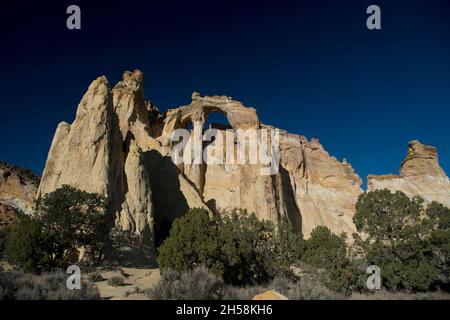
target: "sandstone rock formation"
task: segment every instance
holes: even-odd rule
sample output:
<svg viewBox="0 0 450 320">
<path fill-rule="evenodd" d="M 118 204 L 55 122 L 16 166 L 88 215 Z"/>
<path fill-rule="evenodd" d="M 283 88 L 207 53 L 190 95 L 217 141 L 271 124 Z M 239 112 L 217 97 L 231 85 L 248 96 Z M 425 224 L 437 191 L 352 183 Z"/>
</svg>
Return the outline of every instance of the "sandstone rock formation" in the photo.
<svg viewBox="0 0 450 320">
<path fill-rule="evenodd" d="M 362 181 L 347 162 L 341 162 L 327 153 L 317 139 L 307 141 L 305 137 L 286 133 L 280 143 L 282 172 L 289 177 L 297 206 L 301 215 L 303 234 L 307 237 L 314 228 L 319 225 L 325 225 L 333 232 L 337 234 L 344 232 L 351 236 L 356 230 L 352 220 L 355 210 L 355 206 L 358 196 L 364 191 L 360 188 Z"/>
<path fill-rule="evenodd" d="M 287 297 L 274 290 L 269 290 L 259 294 L 255 295 L 253 298 L 253 300 L 289 300 Z"/>
<path fill-rule="evenodd" d="M 0 162 L 0 204 L 1 210 L 6 216 L 6 213 L 12 214 L 14 212 L 19 212 L 27 214 L 32 213 L 37 190 L 39 184 L 40 178 L 32 173 L 28 170 L 20 168 L 19 167 Z"/>
<path fill-rule="evenodd" d="M 280 169 L 273 175 L 261 175 L 261 163 L 231 164 L 174 164 L 171 157 L 174 144 L 171 139 L 175 129 L 188 128 L 191 123 L 194 129 L 203 132 L 209 114 L 219 112 L 227 117 L 229 124 L 213 126 L 221 130 L 276 129 L 260 123 L 255 109 L 246 107 L 241 103 L 225 96 L 202 97 L 199 93 L 193 93 L 190 105 L 168 110 L 163 115 L 149 102 L 144 100 L 144 81 L 142 72 L 137 70 L 133 72 L 125 72 L 122 80 L 111 90 L 106 77 L 100 77 L 93 82 L 79 104 L 73 124 L 62 123 L 57 127 L 37 196 L 53 191 L 65 183 L 89 192 L 98 193 L 108 197 L 112 229 L 137 237 L 154 254 L 155 237 L 161 238 L 173 219 L 184 214 L 191 207 L 202 207 L 213 213 L 239 208 L 245 208 L 256 213 L 259 218 L 277 221 L 283 216 L 287 216 L 293 223 L 295 229 L 302 232 L 307 236 L 316 225 L 326 225 L 335 233 L 356 231 L 352 222 L 355 201 L 361 192 L 361 180 L 347 163 L 341 163 L 326 152 L 317 140 L 309 141 L 304 137 L 281 131 L 279 144 L 280 152 Z M 213 141 L 203 143 L 213 145 L 217 142 Z M 233 132 L 233 142 L 237 138 Z"/>
<path fill-rule="evenodd" d="M 295 230 L 302 231 L 307 238 L 316 225 L 326 225 L 334 232 L 339 234 L 345 232 L 350 234 L 356 231 L 352 218 L 357 198 L 362 191 L 360 187 L 362 181 L 355 173 L 349 164 L 340 162 L 325 151 L 317 139 L 309 141 L 303 136 L 296 135 L 280 130 L 280 169 L 275 175 L 261 175 L 261 164 L 197 164 L 183 164 L 179 168 L 196 187 L 205 202 L 212 211 L 226 211 L 235 208 L 244 208 L 256 213 L 259 218 L 277 221 L 283 216 L 287 216 L 293 224 Z M 194 92 L 191 105 L 169 110 L 163 117 L 163 128 L 161 134 L 157 139 L 165 146 L 169 146 L 170 136 L 175 129 L 188 127 L 191 122 L 194 131 L 198 125 L 202 130 L 209 114 L 215 112 L 223 113 L 228 119 L 229 127 L 235 130 L 260 129 L 275 130 L 276 128 L 260 123 L 255 109 L 246 107 L 226 96 L 203 97 Z M 237 153 L 236 147 L 232 154 Z M 227 157 L 225 152 L 222 157 Z"/>
<path fill-rule="evenodd" d="M 261 174 L 271 164 L 246 162 L 245 164 L 216 162 L 174 162 L 172 155 L 181 142 L 188 142 L 181 156 L 188 155 L 197 147 L 194 138 L 179 142 L 173 140 L 175 129 L 191 128 L 191 133 L 207 134 L 208 114 L 223 113 L 229 124 L 208 124 L 230 139 L 232 147 L 222 153 L 215 151 L 207 155 L 208 160 L 236 159 L 241 142 L 238 135 L 248 129 L 266 130 L 273 132 L 277 129 L 261 123 L 255 109 L 247 107 L 227 96 L 202 96 L 194 91 L 190 104 L 169 110 L 162 114 L 152 103 L 144 100 L 144 77 L 142 71 L 124 72 L 123 79 L 112 90 L 104 76 L 91 83 L 78 108 L 73 124 L 61 123 L 56 130 L 38 193 L 38 197 L 65 184 L 90 192 L 96 192 L 108 197 L 112 230 L 131 236 L 150 253 L 150 258 L 154 258 L 154 248 L 166 235 L 172 221 L 194 207 L 201 207 L 213 214 L 243 207 L 259 217 L 277 222 L 284 216 L 289 218 L 295 230 L 300 231 L 307 237 L 316 226 L 325 225 L 337 234 L 345 232 L 349 235 L 356 231 L 352 221 L 358 196 L 362 193 L 360 178 L 346 161 L 341 162 L 327 153 L 317 139 L 308 140 L 303 136 L 279 130 L 279 139 L 269 135 L 268 142 L 278 141 L 279 167 L 274 174 Z M 369 176 L 369 189 L 384 187 L 394 190 L 400 189 L 412 195 L 421 194 L 426 198 L 448 203 L 448 179 L 439 166 L 435 149 L 412 141 L 409 154 L 402 166 L 401 175 L 392 178 Z M 218 146 L 219 140 L 211 138 L 199 141 L 202 148 Z M 245 154 L 244 159 L 249 160 L 250 154 Z"/>
<path fill-rule="evenodd" d="M 437 151 L 434 147 L 421 144 L 418 140 L 409 142 L 407 155 L 401 165 L 399 175 L 387 174 L 389 175 L 368 175 L 368 191 L 385 188 L 394 191 L 401 191 L 410 197 L 419 196 L 423 198 L 426 202 L 437 201 L 445 205 L 450 207 L 450 181 L 442 169 L 439 164 Z"/>
</svg>

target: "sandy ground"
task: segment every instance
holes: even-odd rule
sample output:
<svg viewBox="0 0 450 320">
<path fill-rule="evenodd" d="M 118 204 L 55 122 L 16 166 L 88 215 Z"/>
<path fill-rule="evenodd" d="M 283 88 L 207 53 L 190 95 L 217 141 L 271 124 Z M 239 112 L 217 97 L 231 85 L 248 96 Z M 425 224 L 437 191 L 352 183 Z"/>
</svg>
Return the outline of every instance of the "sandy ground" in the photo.
<svg viewBox="0 0 450 320">
<path fill-rule="evenodd" d="M 101 297 L 106 300 L 144 300 L 148 299 L 142 291 L 153 287 L 160 279 L 160 274 L 159 269 L 144 269 L 123 267 L 119 267 L 112 271 L 97 270 L 101 274 L 104 280 L 95 283 L 95 284 L 99 291 Z M 116 276 L 124 278 L 124 285 L 114 287 L 108 284 L 108 280 Z"/>
</svg>

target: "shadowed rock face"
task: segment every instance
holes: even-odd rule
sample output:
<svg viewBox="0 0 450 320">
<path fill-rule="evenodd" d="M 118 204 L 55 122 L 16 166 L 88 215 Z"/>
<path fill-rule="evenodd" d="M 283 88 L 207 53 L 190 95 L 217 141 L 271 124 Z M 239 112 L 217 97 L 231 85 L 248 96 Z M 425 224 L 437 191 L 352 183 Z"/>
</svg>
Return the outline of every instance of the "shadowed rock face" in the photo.
<svg viewBox="0 0 450 320">
<path fill-rule="evenodd" d="M 395 175 L 391 174 L 387 175 L 368 175 L 368 191 L 385 188 L 394 191 L 401 191 L 411 197 L 418 196 L 422 197 L 426 202 L 437 201 L 442 203 L 447 206 L 450 206 L 450 181 L 442 169 L 439 164 L 437 151 L 435 147 L 424 145 L 415 139 L 414 141 L 409 142 L 407 156 L 403 161 L 400 168 L 400 175 Z"/>
<path fill-rule="evenodd" d="M 191 103 L 160 114 L 157 108 L 144 100 L 144 75 L 138 70 L 132 72 L 125 72 L 122 80 L 111 90 L 106 77 L 100 77 L 92 83 L 79 105 L 73 124 L 61 123 L 57 129 L 50 149 L 38 196 L 53 191 L 65 183 L 86 191 L 99 193 L 108 197 L 112 230 L 130 235 L 149 250 L 151 259 L 155 256 L 154 250 L 155 236 L 158 242 L 166 235 L 172 221 L 185 213 L 188 208 L 201 207 L 213 213 L 239 208 L 246 208 L 260 218 L 277 222 L 284 215 L 292 221 L 295 230 L 300 231 L 307 237 L 316 226 L 325 225 L 338 234 L 345 232 L 350 234 L 356 231 L 352 221 L 358 196 L 364 191 L 360 188 L 362 181 L 347 162 L 341 162 L 327 153 L 317 139 L 307 140 L 304 136 L 296 135 L 280 130 L 280 169 L 275 175 L 260 175 L 260 164 L 187 164 L 175 165 L 171 159 L 172 144 L 171 139 L 174 129 L 187 128 L 191 123 L 202 131 L 209 114 L 218 112 L 225 115 L 229 123 L 215 126 L 223 130 L 229 127 L 236 129 L 276 129 L 260 123 L 255 109 L 246 107 L 241 103 L 225 96 L 202 97 L 199 93 L 193 93 Z M 438 163 L 435 149 L 412 142 L 408 157 L 402 166 L 402 174 L 394 179 L 402 179 L 432 172 L 431 177 L 449 182 Z"/>
</svg>

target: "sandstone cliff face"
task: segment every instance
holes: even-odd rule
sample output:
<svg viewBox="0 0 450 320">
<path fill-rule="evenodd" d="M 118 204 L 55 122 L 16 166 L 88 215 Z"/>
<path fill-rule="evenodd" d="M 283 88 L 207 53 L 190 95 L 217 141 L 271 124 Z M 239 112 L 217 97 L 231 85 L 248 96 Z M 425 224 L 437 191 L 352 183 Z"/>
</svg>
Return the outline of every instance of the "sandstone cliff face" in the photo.
<svg viewBox="0 0 450 320">
<path fill-rule="evenodd" d="M 18 213 L 32 214 L 34 203 L 40 178 L 36 176 L 27 170 L 0 162 L 0 226 L 7 225 L 15 220 Z"/>
<path fill-rule="evenodd" d="M 281 163 L 288 174 L 295 196 L 295 200 L 302 218 L 302 233 L 307 237 L 314 228 L 319 225 L 327 226 L 332 232 L 339 234 L 343 232 L 348 233 L 350 239 L 351 234 L 357 231 L 352 220 L 355 210 L 355 204 L 359 195 L 364 191 L 360 188 L 362 181 L 347 162 L 342 163 L 327 153 L 317 139 L 308 142 L 305 137 L 286 133 L 281 142 Z"/>
<path fill-rule="evenodd" d="M 401 191 L 410 197 L 419 196 L 423 198 L 426 202 L 437 201 L 447 206 L 450 206 L 450 181 L 442 169 L 439 164 L 437 151 L 434 147 L 421 144 L 418 140 L 409 142 L 407 155 L 401 165 L 399 175 L 368 175 L 368 191 L 385 188 L 394 191 Z"/>
<path fill-rule="evenodd" d="M 362 182 L 348 163 L 341 163 L 327 153 L 317 140 L 307 141 L 306 137 L 290 134 L 281 130 L 279 143 L 280 155 L 280 169 L 275 175 L 261 175 L 261 164 L 185 164 L 180 166 L 181 170 L 196 187 L 205 202 L 212 211 L 226 211 L 235 208 L 245 208 L 250 212 L 255 212 L 259 218 L 277 222 L 283 216 L 289 217 L 296 231 L 301 231 L 307 238 L 316 225 L 325 225 L 338 234 L 345 232 L 350 234 L 356 231 L 352 219 L 357 198 L 362 191 L 360 187 Z M 197 125 L 204 129 L 208 114 L 215 112 L 223 113 L 227 118 L 230 126 L 235 132 L 240 129 L 245 130 L 250 128 L 274 130 L 277 129 L 260 123 L 255 109 L 247 107 L 227 96 L 202 97 L 197 93 L 193 93 L 191 105 L 170 110 L 165 114 L 162 135 L 156 139 L 169 146 L 170 137 L 174 129 L 185 128 L 191 123 L 194 131 Z M 224 151 L 223 158 L 228 157 Z M 238 153 L 235 148 L 233 154 Z M 231 139 L 236 139 L 235 134 Z"/>
<path fill-rule="evenodd" d="M 58 126 L 51 146 L 38 193 L 41 196 L 66 184 L 88 192 L 98 193 L 108 198 L 109 202 L 109 213 L 111 217 L 111 226 L 132 236 L 139 238 L 142 244 L 148 246 L 149 251 L 154 254 L 151 191 L 148 180 L 148 173 L 143 163 L 144 158 L 137 140 L 134 134 L 134 127 L 139 125 L 136 114 L 142 111 L 138 108 L 146 107 L 138 103 L 139 97 L 143 97 L 141 81 L 142 77 L 139 72 L 132 76 L 128 74 L 120 84 L 112 91 L 106 78 L 102 76 L 93 82 L 79 104 L 74 122 L 70 125 L 66 123 L 62 123 Z M 146 127 L 141 127 L 144 135 Z"/>
<path fill-rule="evenodd" d="M 30 214 L 33 210 L 34 201 L 39 183 L 40 178 L 27 170 L 0 162 L 0 205 L 10 207 L 10 209 L 3 208 L 5 213 L 8 209 L 9 212 L 15 211 Z"/>
<path fill-rule="evenodd" d="M 72 125 L 62 122 L 57 129 L 50 150 L 48 158 L 43 174 L 38 194 L 39 196 L 52 191 L 65 184 L 70 185 L 91 192 L 107 195 L 110 182 L 110 176 L 111 138 L 113 134 L 112 121 L 113 108 L 111 96 L 106 77 L 100 77 L 93 82 L 79 104 L 75 120 Z"/>
</svg>

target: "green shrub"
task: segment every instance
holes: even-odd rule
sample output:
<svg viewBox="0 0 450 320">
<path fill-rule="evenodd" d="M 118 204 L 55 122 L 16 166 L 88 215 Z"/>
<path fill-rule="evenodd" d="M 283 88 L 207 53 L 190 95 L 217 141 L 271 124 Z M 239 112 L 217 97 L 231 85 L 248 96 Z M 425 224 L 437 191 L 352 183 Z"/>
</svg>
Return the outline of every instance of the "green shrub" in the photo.
<svg viewBox="0 0 450 320">
<path fill-rule="evenodd" d="M 179 273 L 171 269 L 167 269 L 162 273 L 162 277 L 159 283 L 153 288 L 146 291 L 146 293 L 150 299 L 155 300 L 216 300 L 222 298 L 223 282 L 220 278 L 210 272 L 207 268 L 201 266 L 187 272 Z"/>
<path fill-rule="evenodd" d="M 434 249 L 433 251 L 436 257 L 436 262 L 439 270 L 438 279 L 438 284 L 447 291 L 450 291 L 450 209 L 437 202 L 432 202 L 427 209 L 426 214 L 434 221 L 433 228 L 434 226 L 431 237 L 431 241 Z"/>
<path fill-rule="evenodd" d="M 6 241 L 7 233 L 8 228 L 6 227 L 0 227 L 0 258 L 1 260 L 3 258 L 3 254 L 5 249 L 5 245 Z"/>
<path fill-rule="evenodd" d="M 424 214 L 423 201 L 419 198 L 410 199 L 402 192 L 392 193 L 387 189 L 365 193 L 360 196 L 356 205 L 356 213 L 354 217 L 354 221 L 357 228 L 365 237 L 356 237 L 357 243 L 364 251 L 368 264 L 374 264 L 380 267 L 383 286 L 390 290 L 424 291 L 432 288 L 438 277 L 439 269 L 435 253 L 436 249 L 433 245 L 433 232 L 436 222 L 434 217 Z"/>
<path fill-rule="evenodd" d="M 219 245 L 217 237 L 217 231 L 215 222 L 209 216 L 209 214 L 205 209 L 190 209 L 186 215 L 174 221 L 169 236 L 159 248 L 159 254 L 157 258 L 157 262 L 162 269 L 172 269 L 179 272 L 186 271 L 196 266 L 203 265 L 214 269 L 219 257 Z"/>
<path fill-rule="evenodd" d="M 19 221 L 10 226 L 7 235 L 6 234 L 4 255 L 5 259 L 12 264 L 17 266 L 26 271 L 41 271 L 48 265 L 52 258 L 45 250 L 46 245 L 42 234 L 40 225 L 38 221 L 26 215 L 19 215 Z"/>
<path fill-rule="evenodd" d="M 100 298 L 98 291 L 95 287 L 83 282 L 80 290 L 71 290 L 67 288 L 66 283 L 68 274 L 62 272 L 44 273 L 38 276 L 19 272 L 0 272 L 0 300 L 91 300 Z"/>
<path fill-rule="evenodd" d="M 105 199 L 98 195 L 80 191 L 68 186 L 64 186 L 51 193 L 47 194 L 36 202 L 36 215 L 32 217 L 21 215 L 18 222 L 10 227 L 7 235 L 4 255 L 9 262 L 27 271 L 39 272 L 59 268 L 65 268 L 71 262 L 68 253 L 84 246 L 89 248 L 93 259 L 96 260 L 100 258 L 103 247 L 108 235 L 108 225 L 106 219 Z"/>
<path fill-rule="evenodd" d="M 283 221 L 277 229 L 272 222 L 258 220 L 254 214 L 249 214 L 244 210 L 235 210 L 230 213 L 219 218 L 211 218 L 206 210 L 200 209 L 192 209 L 185 216 L 175 220 L 169 236 L 159 249 L 159 255 L 157 260 L 162 270 L 173 269 L 179 272 L 186 271 L 200 265 L 204 265 L 227 283 L 237 285 L 247 285 L 268 282 L 277 274 L 289 272 L 289 265 L 296 260 L 301 244 L 301 240 L 292 230 L 288 221 Z"/>
<path fill-rule="evenodd" d="M 275 255 L 279 264 L 280 264 L 283 269 L 283 274 L 290 268 L 292 264 L 298 260 L 303 254 L 305 249 L 305 242 L 302 237 L 302 235 L 294 232 L 292 226 L 291 222 L 286 217 L 282 217 L 279 223 L 277 224 L 274 238 L 275 244 Z"/>
<path fill-rule="evenodd" d="M 351 262 L 348 256 L 345 235 L 338 236 L 334 234 L 326 226 L 318 226 L 312 231 L 309 239 L 304 242 L 304 252 L 300 260 L 320 270 L 322 274 L 322 281 L 331 289 L 341 293 L 350 294 L 357 286 L 358 277 L 356 271 Z"/>
<path fill-rule="evenodd" d="M 225 282 L 236 285 L 241 285 L 263 283 L 271 280 L 275 276 L 277 265 L 277 260 L 275 254 L 275 244 L 274 239 L 275 230 L 272 222 L 258 220 L 254 214 L 249 214 L 244 210 L 234 210 L 231 214 L 224 217 L 219 226 L 218 233 L 219 243 L 221 243 L 220 252 L 220 258 L 222 275 Z"/>
<path fill-rule="evenodd" d="M 108 285 L 112 287 L 114 287 L 123 286 L 125 282 L 124 278 L 121 276 L 114 276 L 109 279 L 108 280 Z"/>
</svg>

